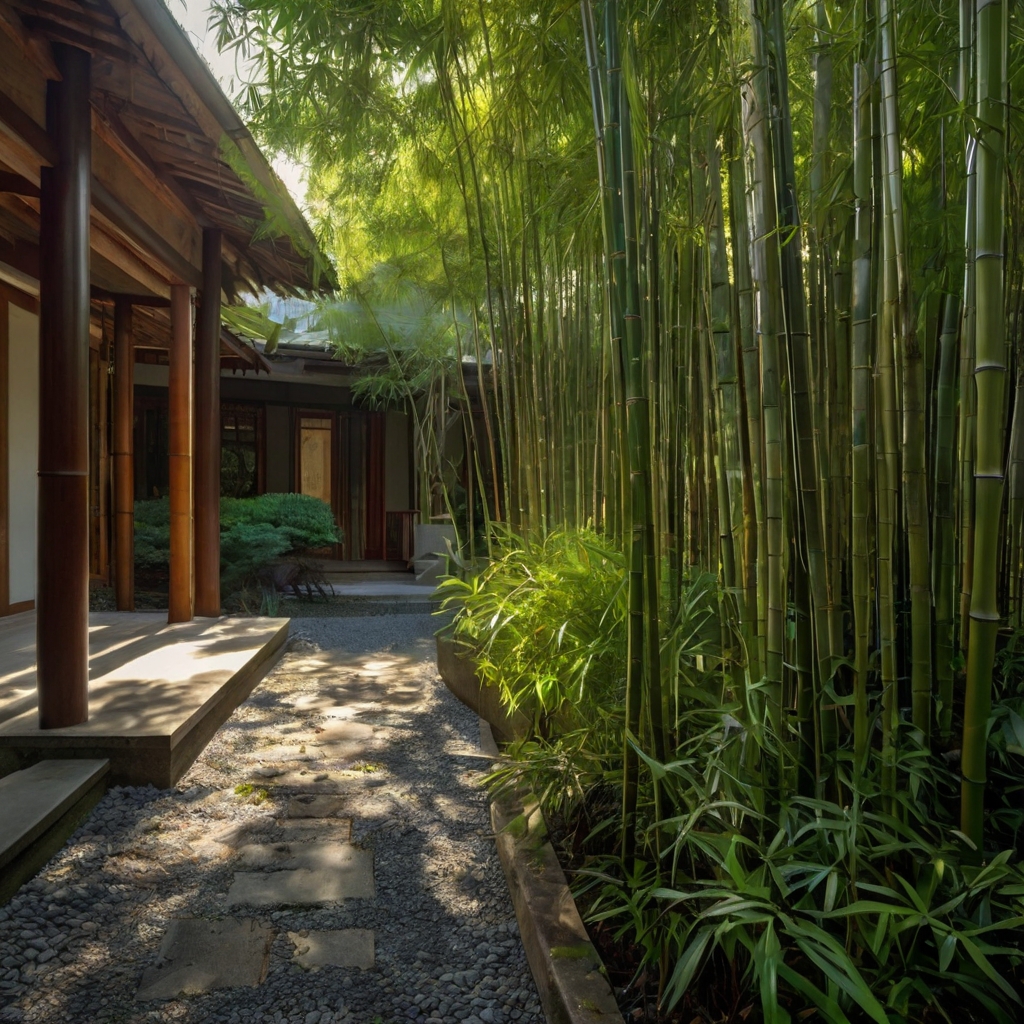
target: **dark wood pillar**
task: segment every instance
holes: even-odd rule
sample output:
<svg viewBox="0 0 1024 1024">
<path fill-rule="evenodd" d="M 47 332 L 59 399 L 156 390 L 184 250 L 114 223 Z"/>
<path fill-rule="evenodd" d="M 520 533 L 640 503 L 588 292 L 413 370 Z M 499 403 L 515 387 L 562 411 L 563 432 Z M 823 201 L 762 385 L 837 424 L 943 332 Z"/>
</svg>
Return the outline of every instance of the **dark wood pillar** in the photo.
<svg viewBox="0 0 1024 1024">
<path fill-rule="evenodd" d="M 194 587 L 193 582 L 193 354 L 191 289 L 187 285 L 177 284 L 171 286 L 171 332 L 169 386 L 170 532 L 169 622 L 190 621 L 193 616 Z"/>
<path fill-rule="evenodd" d="M 132 305 L 126 298 L 118 297 L 115 302 L 114 323 L 114 390 L 113 445 L 115 543 L 115 594 L 116 606 L 119 611 L 134 611 L 134 348 L 132 328 Z"/>
<path fill-rule="evenodd" d="M 48 729 L 81 724 L 88 719 L 89 512 L 88 500 L 90 257 L 91 154 L 90 53 L 70 46 L 55 43 L 52 50 L 63 80 L 48 82 L 47 129 L 56 150 L 55 166 L 41 169 L 40 369 L 37 597 L 37 683 L 40 728 Z"/>
<path fill-rule="evenodd" d="M 222 256 L 221 231 L 206 228 L 203 233 L 203 289 L 197 322 L 196 359 L 195 516 L 195 609 L 198 616 L 220 616 L 220 521 L 219 517 L 221 440 L 220 385 L 221 264 Z"/>
</svg>

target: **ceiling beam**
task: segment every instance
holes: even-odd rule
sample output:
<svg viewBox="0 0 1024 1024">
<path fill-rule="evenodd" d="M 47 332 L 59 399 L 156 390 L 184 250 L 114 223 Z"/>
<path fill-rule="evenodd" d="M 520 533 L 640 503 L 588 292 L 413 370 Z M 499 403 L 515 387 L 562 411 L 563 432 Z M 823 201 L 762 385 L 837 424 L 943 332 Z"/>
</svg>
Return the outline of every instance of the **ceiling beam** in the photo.
<svg viewBox="0 0 1024 1024">
<path fill-rule="evenodd" d="M 17 45 L 24 55 L 47 79 L 60 80 L 61 76 L 52 55 L 50 47 L 47 41 L 27 29 L 15 11 L 4 4 L 0 4 L 0 29 Z"/>
<path fill-rule="evenodd" d="M 0 171 L 0 193 L 5 193 L 38 198 L 40 194 L 39 187 L 26 179 L 20 174 Z"/>
</svg>

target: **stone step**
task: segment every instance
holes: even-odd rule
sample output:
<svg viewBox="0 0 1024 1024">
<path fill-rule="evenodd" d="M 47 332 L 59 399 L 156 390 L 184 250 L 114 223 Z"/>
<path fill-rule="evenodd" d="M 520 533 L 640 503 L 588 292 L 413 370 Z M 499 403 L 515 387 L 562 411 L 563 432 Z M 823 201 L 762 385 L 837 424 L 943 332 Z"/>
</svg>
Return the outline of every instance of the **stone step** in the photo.
<svg viewBox="0 0 1024 1024">
<path fill-rule="evenodd" d="M 264 870 L 236 872 L 227 896 L 227 906 L 265 907 L 297 905 L 313 906 L 353 899 L 372 899 L 374 895 L 373 859 L 370 851 L 342 843 L 313 843 L 254 844 L 245 848 L 243 863 L 260 866 Z"/>
<path fill-rule="evenodd" d="M 70 759 L 44 760 L 0 779 L 0 807 L 4 808 L 0 820 L 0 903 L 4 903 L 59 850 L 68 837 L 105 792 L 110 765 L 108 759 Z"/>
<path fill-rule="evenodd" d="M 446 557 L 430 557 L 415 560 L 414 565 L 415 579 L 418 584 L 437 583 L 440 578 L 448 573 L 448 561 Z"/>
<path fill-rule="evenodd" d="M 341 929 L 337 930 L 304 930 L 300 932 L 289 932 L 288 936 L 294 945 L 293 960 L 304 968 L 314 970 L 329 966 L 366 970 L 374 967 L 375 955 L 375 936 L 373 930 L 361 929 Z"/>
<path fill-rule="evenodd" d="M 168 1000 L 203 994 L 218 989 L 259 986 L 266 979 L 274 933 L 270 925 L 251 919 L 210 920 L 186 918 L 171 920 L 160 948 L 157 963 L 145 971 L 135 997 L 137 1001 Z"/>
</svg>

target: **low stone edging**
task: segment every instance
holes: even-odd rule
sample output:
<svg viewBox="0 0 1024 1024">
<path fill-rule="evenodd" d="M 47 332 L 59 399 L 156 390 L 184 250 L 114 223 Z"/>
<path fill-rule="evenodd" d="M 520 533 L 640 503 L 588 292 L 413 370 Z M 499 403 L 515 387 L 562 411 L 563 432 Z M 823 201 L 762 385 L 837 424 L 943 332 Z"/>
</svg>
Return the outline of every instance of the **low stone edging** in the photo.
<svg viewBox="0 0 1024 1024">
<path fill-rule="evenodd" d="M 524 806 L 513 797 L 495 798 L 491 804 L 491 819 L 499 855 L 513 901 L 523 943 L 548 1024 L 624 1024 L 601 960 L 586 932 L 553 847 L 547 839 L 546 824 L 539 806 L 531 801 Z"/>
<path fill-rule="evenodd" d="M 462 653 L 465 648 L 453 640 L 438 634 L 436 638 L 438 672 L 449 690 L 464 704 L 468 706 L 490 725 L 498 742 L 507 742 L 528 735 L 533 725 L 531 718 L 519 711 L 511 713 L 502 705 L 499 693 L 495 687 L 482 684 L 478 677 L 471 657 Z"/>
<path fill-rule="evenodd" d="M 524 802 L 510 795 L 491 800 L 491 820 L 498 852 L 514 906 L 523 943 L 548 1024 L 624 1024 L 600 957 L 587 934 L 548 834 L 542 812 L 535 801 Z M 529 734 L 533 722 L 520 711 L 512 715 L 503 707 L 496 687 L 482 685 L 472 661 L 451 638 L 436 635 L 438 671 L 450 692 L 481 717 L 481 746 L 484 753 L 497 755 L 494 739 L 501 743 Z"/>
</svg>

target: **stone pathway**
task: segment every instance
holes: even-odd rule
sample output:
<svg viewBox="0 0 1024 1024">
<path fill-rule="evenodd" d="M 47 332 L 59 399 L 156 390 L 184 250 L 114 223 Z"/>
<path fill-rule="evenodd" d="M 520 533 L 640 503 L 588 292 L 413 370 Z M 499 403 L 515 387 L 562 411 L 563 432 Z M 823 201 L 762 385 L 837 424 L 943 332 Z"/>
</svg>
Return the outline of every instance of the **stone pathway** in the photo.
<svg viewBox="0 0 1024 1024">
<path fill-rule="evenodd" d="M 486 796 L 478 784 L 491 761 L 480 753 L 478 720 L 449 694 L 436 675 L 432 637 L 436 618 L 408 615 L 295 620 L 289 653 L 220 731 L 175 791 L 121 788 L 110 792 L 59 855 L 0 912 L 0 1020 L 86 1024 L 108 1022 L 300 1022 L 304 1024 L 505 1024 L 543 1021 L 490 832 Z"/>
</svg>

